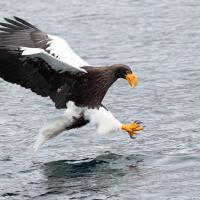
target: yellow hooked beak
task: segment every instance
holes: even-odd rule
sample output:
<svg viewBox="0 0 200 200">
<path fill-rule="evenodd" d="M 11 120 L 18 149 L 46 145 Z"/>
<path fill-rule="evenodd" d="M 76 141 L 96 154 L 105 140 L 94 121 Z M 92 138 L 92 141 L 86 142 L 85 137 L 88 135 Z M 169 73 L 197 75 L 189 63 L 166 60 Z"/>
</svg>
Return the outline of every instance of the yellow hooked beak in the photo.
<svg viewBox="0 0 200 200">
<path fill-rule="evenodd" d="M 136 87 L 138 83 L 138 79 L 136 75 L 133 73 L 129 73 L 125 75 L 125 77 L 128 82 L 132 87 Z"/>
</svg>

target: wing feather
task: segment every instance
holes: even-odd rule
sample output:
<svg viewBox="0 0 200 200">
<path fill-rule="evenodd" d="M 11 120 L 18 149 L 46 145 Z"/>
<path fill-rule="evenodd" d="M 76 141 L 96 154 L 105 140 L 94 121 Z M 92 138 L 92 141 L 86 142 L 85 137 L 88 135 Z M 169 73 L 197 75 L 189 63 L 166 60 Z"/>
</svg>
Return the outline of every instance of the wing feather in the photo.
<svg viewBox="0 0 200 200">
<path fill-rule="evenodd" d="M 57 108 L 65 108 L 67 103 L 70 99 L 73 92 L 73 88 L 76 82 L 85 71 L 83 66 L 89 66 L 86 62 L 75 53 L 69 46 L 66 41 L 61 38 L 47 34 L 28 22 L 18 17 L 14 17 L 14 19 L 4 18 L 5 22 L 0 24 L 0 77 L 9 82 L 18 84 L 23 87 L 28 88 L 39 95 L 46 97 L 49 96 L 54 101 Z"/>
<path fill-rule="evenodd" d="M 36 54 L 33 56 L 23 55 L 24 50 L 18 47 L 6 46 L 0 46 L 0 77 L 9 82 L 18 84 L 25 88 L 30 89 L 37 94 L 46 97 L 48 96 L 55 102 L 56 108 L 66 108 L 66 103 L 70 100 L 70 96 L 72 93 L 68 91 L 73 91 L 73 87 L 76 82 L 81 74 L 76 75 L 72 74 L 67 71 L 60 72 L 57 68 L 53 67 L 45 60 L 43 56 L 39 56 Z"/>
<path fill-rule="evenodd" d="M 36 48 L 32 48 L 22 47 L 20 48 L 23 52 L 22 51 L 22 55 L 28 56 L 34 58 L 34 57 L 41 58 L 48 63 L 51 67 L 51 68 L 60 73 L 62 73 L 68 71 L 68 72 L 76 74 L 77 73 L 88 73 L 84 69 L 72 66 L 68 64 L 67 64 L 61 60 L 58 59 L 49 54 L 45 51 L 42 49 Z"/>
<path fill-rule="evenodd" d="M 24 24 L 22 24 L 17 21 L 11 19 L 5 18 L 4 19 L 5 21 L 9 22 L 9 23 L 18 27 L 25 28 L 29 28 Z"/>
<path fill-rule="evenodd" d="M 36 30 L 40 30 L 38 29 L 33 25 L 22 19 L 18 17 L 14 16 L 14 19 L 22 24 L 26 25 L 28 27 L 32 28 Z"/>
<path fill-rule="evenodd" d="M 14 20 L 6 18 L 5 19 L 6 23 L 0 23 L 0 45 L 11 46 L 18 46 L 32 48 L 38 48 L 42 49 L 53 56 L 71 66 L 78 68 L 90 65 L 81 58 L 73 51 L 65 40 L 61 38 L 56 36 L 50 35 L 40 30 L 33 25 L 26 21 L 18 17 L 14 17 Z"/>
</svg>

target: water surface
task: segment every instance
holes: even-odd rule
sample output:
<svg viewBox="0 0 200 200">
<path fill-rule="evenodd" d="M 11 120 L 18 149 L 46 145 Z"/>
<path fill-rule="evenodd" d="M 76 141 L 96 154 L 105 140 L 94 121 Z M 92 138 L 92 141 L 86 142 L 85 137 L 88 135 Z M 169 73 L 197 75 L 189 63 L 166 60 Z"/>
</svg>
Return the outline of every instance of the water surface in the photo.
<svg viewBox="0 0 200 200">
<path fill-rule="evenodd" d="M 155 1 L 139 0 L 109 1 L 103 0 L 83 1 L 73 0 L 63 1 L 59 0 L 49 1 L 1 0 L 0 5 L 1 18 L 15 15 L 26 19 L 37 25 L 43 30 L 65 38 L 73 48 L 91 65 L 100 66 L 118 63 L 123 63 L 131 66 L 138 75 L 140 80 L 139 86 L 134 90 L 129 87 L 126 81 L 118 80 L 109 91 L 105 99 L 104 103 L 118 119 L 124 122 L 130 122 L 137 119 L 143 121 L 146 127 L 142 135 L 135 140 L 131 140 L 124 132 L 108 136 L 97 135 L 94 128 L 89 125 L 81 129 L 66 132 L 45 145 L 38 155 L 34 156 L 32 150 L 35 137 L 40 127 L 50 119 L 60 115 L 63 111 L 55 110 L 53 103 L 47 98 L 42 98 L 18 86 L 10 84 L 0 79 L 0 199 L 11 199 L 15 200 L 28 199 L 40 200 L 89 199 L 164 200 L 170 199 L 183 200 L 200 199 L 200 144 L 199 140 L 200 126 L 200 96 L 199 92 L 200 84 L 200 2 L 193 0 Z"/>
</svg>

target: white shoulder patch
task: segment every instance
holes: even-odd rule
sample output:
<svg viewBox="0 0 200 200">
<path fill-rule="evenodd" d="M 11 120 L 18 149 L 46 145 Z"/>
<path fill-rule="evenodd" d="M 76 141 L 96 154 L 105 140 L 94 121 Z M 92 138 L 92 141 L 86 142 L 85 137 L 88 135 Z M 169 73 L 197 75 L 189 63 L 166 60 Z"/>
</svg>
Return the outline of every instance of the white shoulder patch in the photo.
<svg viewBox="0 0 200 200">
<path fill-rule="evenodd" d="M 80 72 L 87 73 L 87 71 L 81 68 L 74 66 L 68 64 L 46 52 L 45 50 L 38 48 L 32 48 L 22 47 L 19 49 L 23 51 L 22 54 L 24 56 L 29 56 L 35 58 L 33 57 L 41 58 L 48 63 L 51 67 L 53 69 L 56 71 L 60 71 L 58 72 L 61 73 L 67 71 L 72 72 L 70 73 L 75 73 Z"/>
<path fill-rule="evenodd" d="M 73 51 L 65 40 L 59 37 L 51 35 L 48 35 L 48 37 L 52 40 L 48 42 L 49 47 L 45 50 L 50 51 L 51 56 L 52 55 L 55 55 L 55 57 L 68 64 L 72 66 L 77 67 L 89 66 L 89 64 L 87 63 L 81 58 Z"/>
<path fill-rule="evenodd" d="M 25 56 L 32 55 L 41 53 L 45 50 L 38 48 L 32 48 L 23 47 L 19 48 L 23 51 L 22 54 L 23 55 Z"/>
</svg>

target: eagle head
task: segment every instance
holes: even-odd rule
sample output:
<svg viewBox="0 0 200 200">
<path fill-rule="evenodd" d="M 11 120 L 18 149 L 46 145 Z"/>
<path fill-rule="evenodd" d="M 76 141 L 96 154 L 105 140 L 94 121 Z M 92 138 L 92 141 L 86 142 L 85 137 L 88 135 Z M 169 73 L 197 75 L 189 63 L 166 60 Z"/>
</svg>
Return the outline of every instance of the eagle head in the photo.
<svg viewBox="0 0 200 200">
<path fill-rule="evenodd" d="M 133 72 L 129 66 L 122 64 L 118 64 L 111 66 L 115 68 L 115 70 L 117 78 L 122 78 L 127 80 L 130 86 L 131 85 L 132 87 L 136 87 L 138 83 L 138 79 L 136 74 Z"/>
</svg>

